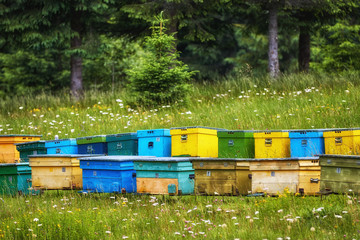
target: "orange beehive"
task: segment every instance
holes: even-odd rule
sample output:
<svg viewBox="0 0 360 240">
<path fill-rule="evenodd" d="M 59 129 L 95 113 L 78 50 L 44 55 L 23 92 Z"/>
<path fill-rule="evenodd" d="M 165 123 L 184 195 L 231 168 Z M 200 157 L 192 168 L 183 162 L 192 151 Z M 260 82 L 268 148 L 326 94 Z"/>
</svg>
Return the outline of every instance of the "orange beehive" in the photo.
<svg viewBox="0 0 360 240">
<path fill-rule="evenodd" d="M 18 150 L 17 152 L 16 146 L 13 144 L 27 142 L 36 141 L 40 140 L 41 136 L 42 135 L 0 135 L 0 163 L 14 163 L 20 160 L 20 154 Z"/>
</svg>

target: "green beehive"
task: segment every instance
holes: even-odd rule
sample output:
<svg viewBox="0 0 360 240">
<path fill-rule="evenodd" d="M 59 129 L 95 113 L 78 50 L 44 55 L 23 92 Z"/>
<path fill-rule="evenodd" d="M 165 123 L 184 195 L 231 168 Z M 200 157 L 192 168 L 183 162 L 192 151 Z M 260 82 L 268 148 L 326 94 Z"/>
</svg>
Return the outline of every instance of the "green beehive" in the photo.
<svg viewBox="0 0 360 240">
<path fill-rule="evenodd" d="M 221 131 L 221 130 L 217 132 L 218 139 L 219 145 L 218 143 L 219 148 L 218 155 L 219 158 L 254 158 L 255 154 L 254 134 L 253 131 Z"/>
<path fill-rule="evenodd" d="M 31 181 L 31 167 L 29 167 L 29 163 L 11 163 L 9 164 L 0 164 L 0 194 L 12 195 L 21 194 L 26 194 L 30 193 Z"/>
<path fill-rule="evenodd" d="M 137 133 L 123 133 L 121 134 L 107 135 L 106 137 L 106 141 L 108 145 L 108 155 L 138 155 L 138 142 Z"/>
<path fill-rule="evenodd" d="M 47 151 L 45 147 L 45 141 L 41 140 L 39 141 L 27 142 L 15 144 L 16 146 L 17 151 L 21 152 L 20 153 L 20 158 L 21 162 L 29 162 L 29 158 L 28 156 L 30 155 L 47 154 Z"/>
<path fill-rule="evenodd" d="M 320 187 L 321 191 L 329 191 L 338 193 L 353 192 L 359 194 L 360 192 L 360 156 L 352 155 L 320 155 L 321 176 L 320 179 Z"/>
</svg>

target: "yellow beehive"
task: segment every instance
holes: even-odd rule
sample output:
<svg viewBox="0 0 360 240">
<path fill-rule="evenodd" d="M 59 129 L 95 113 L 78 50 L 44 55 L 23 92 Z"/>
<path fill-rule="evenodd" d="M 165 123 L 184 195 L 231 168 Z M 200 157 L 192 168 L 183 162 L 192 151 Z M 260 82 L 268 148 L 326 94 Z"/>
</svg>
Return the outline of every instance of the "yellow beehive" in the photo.
<svg viewBox="0 0 360 240">
<path fill-rule="evenodd" d="M 336 130 L 323 133 L 324 140 L 325 146 L 325 154 L 346 155 L 360 155 L 360 130 L 352 129 L 338 129 L 340 130 Z"/>
<path fill-rule="evenodd" d="M 290 140 L 288 131 L 265 131 L 261 132 L 254 132 L 255 146 L 255 158 L 286 158 L 290 157 Z"/>
<path fill-rule="evenodd" d="M 174 156 L 205 157 L 218 157 L 218 143 L 217 130 L 215 129 L 203 127 L 186 127 L 182 128 L 173 128 L 170 130 L 171 138 L 171 155 Z"/>
<path fill-rule="evenodd" d="M 249 169 L 249 164 L 248 159 L 226 159 L 204 158 L 200 158 L 198 159 L 192 159 L 193 167 L 195 171 L 195 193 L 197 194 L 218 195 L 231 195 L 248 194 L 249 191 L 251 191 L 251 177 Z"/>
<path fill-rule="evenodd" d="M 0 163 L 14 163 L 20 160 L 20 154 L 17 150 L 15 145 L 13 144 L 27 142 L 36 141 L 40 140 L 41 136 L 42 135 L 0 135 Z"/>
<path fill-rule="evenodd" d="M 275 159 L 254 159 L 249 161 L 250 165 L 249 168 L 252 175 L 252 193 L 267 193 L 271 195 L 275 195 L 283 193 L 285 189 L 292 193 L 296 193 L 299 182 L 299 165 L 297 160 L 289 158 Z"/>
<path fill-rule="evenodd" d="M 29 164 L 32 169 L 32 186 L 35 190 L 40 189 L 58 190 L 67 189 L 82 189 L 82 171 L 79 166 L 79 157 L 84 157 L 85 155 L 58 155 L 34 155 L 30 156 Z"/>
<path fill-rule="evenodd" d="M 306 195 L 316 195 L 320 190 L 320 178 L 321 168 L 319 164 L 319 159 L 317 158 L 311 158 L 305 159 L 307 158 L 301 159 L 301 158 L 297 161 L 299 161 L 299 183 L 297 192 L 303 193 Z"/>
</svg>

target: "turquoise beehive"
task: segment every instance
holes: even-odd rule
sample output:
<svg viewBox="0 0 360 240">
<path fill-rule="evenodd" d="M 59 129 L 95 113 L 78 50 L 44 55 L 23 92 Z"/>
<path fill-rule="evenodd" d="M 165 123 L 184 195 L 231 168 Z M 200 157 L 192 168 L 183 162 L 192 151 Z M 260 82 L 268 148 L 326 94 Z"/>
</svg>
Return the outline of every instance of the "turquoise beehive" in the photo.
<svg viewBox="0 0 360 240">
<path fill-rule="evenodd" d="M 173 195 L 190 194 L 194 194 L 194 170 L 189 158 L 185 157 L 159 157 L 153 158 L 151 157 L 145 158 L 134 159 L 134 168 L 136 171 L 137 193 L 158 194 L 168 194 Z"/>
<path fill-rule="evenodd" d="M 78 148 L 77 143 L 75 138 L 70 138 L 72 139 L 63 139 L 46 141 L 45 144 L 46 149 L 47 147 L 47 154 L 78 154 Z"/>
</svg>

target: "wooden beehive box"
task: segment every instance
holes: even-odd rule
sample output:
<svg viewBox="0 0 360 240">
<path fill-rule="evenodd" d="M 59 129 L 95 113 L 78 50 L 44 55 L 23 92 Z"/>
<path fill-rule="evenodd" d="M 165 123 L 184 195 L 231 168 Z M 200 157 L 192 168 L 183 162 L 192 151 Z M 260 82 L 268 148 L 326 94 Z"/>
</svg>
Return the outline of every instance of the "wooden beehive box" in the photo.
<svg viewBox="0 0 360 240">
<path fill-rule="evenodd" d="M 266 193 L 272 195 L 278 195 L 279 193 L 283 193 L 285 189 L 293 193 L 297 192 L 299 181 L 299 165 L 297 159 L 287 158 L 273 158 L 271 159 L 254 159 L 248 163 L 250 163 L 250 170 L 252 174 L 252 193 Z"/>
<path fill-rule="evenodd" d="M 251 177 L 249 169 L 249 164 L 248 159 L 244 159 L 206 158 L 192 158 L 193 167 L 195 171 L 195 194 L 220 195 L 232 195 L 247 194 L 251 189 Z"/>
<path fill-rule="evenodd" d="M 348 155 L 320 155 L 321 177 L 320 187 L 321 191 L 325 190 L 339 193 L 343 193 L 347 192 L 349 193 L 353 192 L 359 194 L 360 192 L 360 156 Z"/>
<path fill-rule="evenodd" d="M 99 157 L 92 157 L 80 158 L 80 167 L 83 172 L 83 190 L 88 191 L 95 192 L 122 193 L 126 192 L 129 193 L 136 192 L 136 173 L 134 169 L 134 164 L 132 160 L 140 158 L 133 156 L 103 156 Z"/>
<path fill-rule="evenodd" d="M 306 195 L 316 195 L 320 190 L 320 178 L 321 168 L 319 163 L 319 159 L 320 158 L 316 157 L 309 158 L 311 157 L 307 158 L 299 158 L 298 163 L 299 161 L 299 183 L 297 192 L 303 193 Z"/>
<path fill-rule="evenodd" d="M 82 171 L 79 166 L 79 157 L 87 157 L 90 155 L 78 155 L 56 154 L 54 155 L 29 155 L 30 159 L 29 164 L 32 169 L 32 185 L 34 189 L 62 190 L 63 189 L 82 189 Z"/>
<path fill-rule="evenodd" d="M 194 181 L 192 177 L 195 173 L 189 158 L 179 157 L 171 158 L 173 157 L 141 157 L 137 159 L 134 159 L 134 167 L 136 171 L 137 193 L 158 194 L 170 194 L 174 195 L 189 194 L 194 194 Z"/>
<path fill-rule="evenodd" d="M 8 164 L 0 164 L 0 194 L 14 195 L 19 194 L 29 194 L 31 191 L 28 189 L 31 188 L 31 168 L 29 167 L 29 163 L 12 163 Z"/>
<path fill-rule="evenodd" d="M 289 132 L 285 130 L 283 131 L 258 131 L 254 132 L 255 146 L 255 158 L 290 158 L 290 145 Z"/>
<path fill-rule="evenodd" d="M 333 131 L 327 131 L 323 133 L 324 140 L 325 146 L 325 154 L 329 154 L 350 155 L 359 155 L 360 153 L 360 131 L 357 127 L 356 129 L 337 129 Z"/>
<path fill-rule="evenodd" d="M 36 141 L 40 140 L 41 136 L 42 135 L 0 135 L 0 163 L 14 163 L 20 160 L 20 156 L 19 152 L 14 144 L 19 143 L 27 142 Z"/>
<path fill-rule="evenodd" d="M 171 139 L 171 156 L 176 156 L 199 157 L 218 157 L 218 142 L 217 131 L 218 129 L 206 127 L 197 126 L 195 127 L 188 127 L 172 128 L 170 129 Z"/>
</svg>

